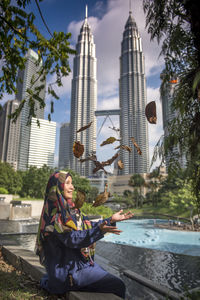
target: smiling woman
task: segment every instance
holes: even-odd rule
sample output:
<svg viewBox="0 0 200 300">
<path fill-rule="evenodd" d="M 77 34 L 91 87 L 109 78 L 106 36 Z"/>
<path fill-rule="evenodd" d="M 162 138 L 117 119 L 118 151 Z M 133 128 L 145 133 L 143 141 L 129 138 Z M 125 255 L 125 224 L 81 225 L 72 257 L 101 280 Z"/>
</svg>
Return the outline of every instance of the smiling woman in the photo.
<svg viewBox="0 0 200 300">
<path fill-rule="evenodd" d="M 118 235 L 122 232 L 115 225 L 116 222 L 129 219 L 134 215 L 130 212 L 123 214 L 123 210 L 113 214 L 110 218 L 96 222 L 92 222 L 77 209 L 72 199 L 72 194 L 74 190 L 71 174 L 63 171 L 57 171 L 51 175 L 47 184 L 45 199 L 40 221 L 36 243 L 36 254 L 39 255 L 41 264 L 45 266 L 47 273 L 41 280 L 41 286 L 51 294 L 63 294 L 68 291 L 73 290 L 95 292 L 113 293 L 124 299 L 125 297 L 125 284 L 118 278 L 110 274 L 93 261 L 95 248 L 95 242 L 103 238 L 105 233 L 109 232 Z"/>
</svg>

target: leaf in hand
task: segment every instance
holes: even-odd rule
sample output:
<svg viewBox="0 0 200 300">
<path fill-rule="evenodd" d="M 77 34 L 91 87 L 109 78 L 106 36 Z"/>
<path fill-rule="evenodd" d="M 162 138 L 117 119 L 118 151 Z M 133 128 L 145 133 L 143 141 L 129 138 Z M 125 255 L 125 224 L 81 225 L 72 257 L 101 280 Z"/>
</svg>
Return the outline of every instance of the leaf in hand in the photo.
<svg viewBox="0 0 200 300">
<path fill-rule="evenodd" d="M 77 133 L 78 133 L 85 130 L 90 127 L 93 122 L 92 120 L 90 123 L 85 126 L 81 127 L 78 131 L 77 129 Z"/>
<path fill-rule="evenodd" d="M 156 124 L 157 122 L 156 108 L 156 104 L 155 101 L 151 101 L 151 102 L 147 104 L 145 110 L 145 114 L 147 119 L 150 124 Z"/>
</svg>

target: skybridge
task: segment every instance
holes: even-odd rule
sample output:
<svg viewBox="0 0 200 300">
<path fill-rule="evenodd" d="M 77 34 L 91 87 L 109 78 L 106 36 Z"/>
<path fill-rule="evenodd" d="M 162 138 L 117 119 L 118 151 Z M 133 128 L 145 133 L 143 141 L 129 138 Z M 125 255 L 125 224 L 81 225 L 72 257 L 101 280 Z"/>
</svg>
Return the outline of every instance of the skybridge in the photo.
<svg viewBox="0 0 200 300">
<path fill-rule="evenodd" d="M 113 109 L 111 110 L 99 110 L 95 111 L 95 115 L 96 117 L 103 116 L 119 115 L 120 115 L 120 109 Z"/>
</svg>

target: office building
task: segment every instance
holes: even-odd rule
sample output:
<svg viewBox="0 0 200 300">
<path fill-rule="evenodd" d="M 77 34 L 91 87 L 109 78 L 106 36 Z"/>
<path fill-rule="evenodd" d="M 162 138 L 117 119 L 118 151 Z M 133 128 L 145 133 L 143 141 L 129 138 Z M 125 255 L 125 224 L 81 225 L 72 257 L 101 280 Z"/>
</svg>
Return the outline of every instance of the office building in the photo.
<svg viewBox="0 0 200 300">
<path fill-rule="evenodd" d="M 39 118 L 40 126 L 41 127 L 38 126 L 36 118 L 32 118 L 31 122 L 30 131 L 29 149 L 28 156 L 28 167 L 33 166 L 40 168 L 44 165 L 46 165 L 52 168 L 54 167 L 54 155 L 55 151 L 56 129 L 56 122 L 40 119 Z"/>
<path fill-rule="evenodd" d="M 18 92 L 16 97 L 20 101 L 30 98 L 26 90 L 29 88 L 33 89 L 45 83 L 38 79 L 37 80 L 38 73 L 36 73 L 40 70 L 42 63 L 39 65 L 37 65 L 38 55 L 32 50 L 30 48 L 26 56 L 26 61 L 24 70 L 20 70 L 18 75 L 18 79 L 17 88 Z M 20 139 L 19 150 L 18 165 L 18 169 L 22 170 L 26 170 L 28 165 L 29 146 L 30 136 L 30 126 L 26 126 L 29 119 L 29 105 L 27 100 L 22 109 L 20 116 Z M 40 107 L 39 102 L 35 100 L 35 110 L 36 118 L 44 119 L 44 109 Z M 43 99 L 45 98 L 45 85 L 40 93 L 40 97 Z M 36 83 L 32 84 L 33 80 Z"/>
<path fill-rule="evenodd" d="M 70 168 L 77 172 L 83 176 L 92 176 L 93 162 L 89 161 L 82 163 L 73 155 L 72 149 L 74 141 L 78 141 L 84 145 L 84 152 L 81 158 L 84 158 L 93 153 L 96 153 L 96 120 L 95 113 L 97 102 L 97 91 L 96 68 L 95 43 L 94 45 L 93 36 L 87 18 L 87 6 L 86 9 L 86 15 L 85 20 L 81 28 L 76 47 L 77 54 L 74 58 L 71 100 L 71 108 L 70 131 Z M 77 132 L 80 128 L 90 123 L 92 121 L 92 125 L 87 129 L 78 133 Z"/>
<path fill-rule="evenodd" d="M 70 167 L 70 152 L 69 154 L 70 146 L 70 123 L 65 123 L 61 125 L 60 132 L 59 149 L 59 164 L 58 162 L 59 169 L 69 169 Z"/>
<path fill-rule="evenodd" d="M 20 132 L 20 119 L 19 117 L 15 123 L 8 117 L 12 113 L 16 112 L 15 111 L 19 106 L 20 102 L 16 100 L 10 100 L 5 103 L 1 112 L 0 113 L 0 159 L 2 162 L 6 162 L 10 164 L 17 171 L 18 155 L 19 142 Z"/>
<path fill-rule="evenodd" d="M 119 90 L 120 106 L 121 111 L 120 116 L 121 145 L 126 145 L 132 148 L 132 153 L 125 150 L 120 150 L 120 158 L 124 164 L 124 168 L 118 174 L 125 175 L 139 173 L 147 173 L 149 169 L 149 155 L 148 134 L 147 121 L 145 117 L 146 95 L 146 85 L 144 61 L 144 55 L 143 55 L 141 38 L 139 34 L 137 26 L 131 12 L 129 12 L 129 16 L 123 33 L 123 39 L 121 45 L 120 68 Z M 138 154 L 131 141 L 130 137 L 134 137 L 142 152 L 142 156 Z"/>
</svg>

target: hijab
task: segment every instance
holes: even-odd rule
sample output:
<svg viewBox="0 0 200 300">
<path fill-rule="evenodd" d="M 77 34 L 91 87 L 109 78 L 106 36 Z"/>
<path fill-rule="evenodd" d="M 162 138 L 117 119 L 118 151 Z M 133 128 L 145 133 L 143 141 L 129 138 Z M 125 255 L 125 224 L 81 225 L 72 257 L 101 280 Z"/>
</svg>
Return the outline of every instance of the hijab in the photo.
<svg viewBox="0 0 200 300">
<path fill-rule="evenodd" d="M 69 172 L 61 171 L 55 171 L 50 177 L 47 184 L 45 195 L 44 203 L 40 219 L 36 241 L 35 251 L 37 255 L 39 255 L 41 264 L 44 265 L 45 257 L 43 249 L 43 242 L 46 236 L 47 236 L 54 232 L 61 234 L 74 230 L 82 230 L 91 228 L 91 224 L 90 221 L 84 219 L 80 211 L 81 210 L 76 209 L 72 199 L 64 199 L 64 187 L 65 181 L 69 175 L 71 176 Z M 77 213 L 81 215 L 82 221 L 82 226 L 79 228 L 77 228 L 76 215 Z M 82 254 L 85 256 L 85 249 L 81 249 Z"/>
</svg>

